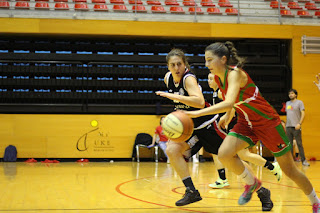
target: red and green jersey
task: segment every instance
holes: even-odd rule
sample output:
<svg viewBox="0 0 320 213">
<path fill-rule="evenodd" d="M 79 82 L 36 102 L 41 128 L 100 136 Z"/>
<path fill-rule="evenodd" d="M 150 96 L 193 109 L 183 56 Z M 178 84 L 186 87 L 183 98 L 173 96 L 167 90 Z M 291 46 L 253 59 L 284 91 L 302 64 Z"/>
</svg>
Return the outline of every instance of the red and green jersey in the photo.
<svg viewBox="0 0 320 213">
<path fill-rule="evenodd" d="M 273 125 L 275 126 L 279 124 L 280 120 L 279 116 L 273 107 L 264 99 L 259 91 L 259 89 L 252 80 L 246 72 L 244 72 L 247 76 L 248 80 L 246 85 L 240 89 L 239 93 L 235 102 L 234 107 L 238 116 L 238 122 L 246 123 L 251 128 L 262 128 L 266 125 Z M 228 75 L 231 70 L 225 71 L 225 81 L 223 85 L 219 77 L 215 74 L 215 80 L 222 94 L 224 100 L 228 89 Z M 233 71 L 237 72 L 236 70 Z"/>
</svg>

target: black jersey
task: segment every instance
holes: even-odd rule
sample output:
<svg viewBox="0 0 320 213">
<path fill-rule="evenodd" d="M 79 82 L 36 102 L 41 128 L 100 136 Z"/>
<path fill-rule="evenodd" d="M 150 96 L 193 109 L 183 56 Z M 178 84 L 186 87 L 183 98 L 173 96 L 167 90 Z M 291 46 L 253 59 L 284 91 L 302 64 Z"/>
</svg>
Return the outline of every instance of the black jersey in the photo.
<svg viewBox="0 0 320 213">
<path fill-rule="evenodd" d="M 168 90 L 169 88 L 169 93 L 171 93 L 185 96 L 189 96 L 185 86 L 185 81 L 187 77 L 193 77 L 197 80 L 196 76 L 191 72 L 188 70 L 186 70 L 181 80 L 178 84 L 175 84 L 172 76 L 170 72 L 168 75 L 166 81 Z M 195 129 L 200 129 L 205 127 L 212 123 L 215 119 L 214 118 L 215 115 L 209 115 L 200 117 L 196 118 L 193 118 L 194 126 Z M 185 104 L 177 101 L 173 101 L 175 106 L 175 110 L 182 110 L 191 111 L 198 110 L 201 108 L 195 108 Z M 202 87 L 198 84 L 199 87 L 202 92 Z"/>
<path fill-rule="evenodd" d="M 213 105 L 220 103 L 222 100 L 218 97 L 219 87 L 217 90 L 213 92 L 213 102 L 212 100 L 213 104 L 212 102 Z M 219 113 L 219 117 L 221 117 L 226 113 Z"/>
<path fill-rule="evenodd" d="M 221 102 L 222 100 L 218 97 L 219 87 L 217 90 L 213 92 L 213 105 L 214 105 Z"/>
</svg>

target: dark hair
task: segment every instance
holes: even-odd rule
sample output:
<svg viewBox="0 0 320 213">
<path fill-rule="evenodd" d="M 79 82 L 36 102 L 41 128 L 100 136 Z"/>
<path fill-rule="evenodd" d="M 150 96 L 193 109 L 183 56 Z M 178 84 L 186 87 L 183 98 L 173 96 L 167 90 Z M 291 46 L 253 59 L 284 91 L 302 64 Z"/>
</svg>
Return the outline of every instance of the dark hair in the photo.
<svg viewBox="0 0 320 213">
<path fill-rule="evenodd" d="M 293 89 L 290 89 L 288 93 L 293 92 L 297 95 L 295 96 L 298 96 L 298 94 L 297 90 Z"/>
<path fill-rule="evenodd" d="M 160 119 L 160 124 L 161 126 L 161 121 L 166 117 L 162 116 Z"/>
<path fill-rule="evenodd" d="M 211 44 L 210 45 L 206 47 L 205 51 L 210 51 L 215 55 L 219 56 L 220 58 L 224 56 L 226 56 L 227 60 L 227 65 L 234 65 L 238 67 L 242 68 L 245 62 L 245 58 L 239 57 L 237 51 L 232 42 L 228 41 L 224 43 L 218 42 Z"/>
<path fill-rule="evenodd" d="M 181 58 L 188 69 L 190 70 L 190 66 L 188 62 L 187 57 L 186 57 L 184 52 L 180 49 L 175 48 L 171 50 L 166 57 L 167 64 L 172 56 L 177 56 Z"/>
</svg>

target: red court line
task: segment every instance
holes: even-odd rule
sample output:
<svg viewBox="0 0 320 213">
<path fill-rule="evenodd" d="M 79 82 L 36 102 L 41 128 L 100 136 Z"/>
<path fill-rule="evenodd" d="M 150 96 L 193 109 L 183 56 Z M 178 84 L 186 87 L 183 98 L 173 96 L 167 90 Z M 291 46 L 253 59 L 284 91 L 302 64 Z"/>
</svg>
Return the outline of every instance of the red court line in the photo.
<svg viewBox="0 0 320 213">
<path fill-rule="evenodd" d="M 141 180 L 143 179 L 154 178 L 154 176 L 149 176 L 151 177 L 147 177 L 136 179 L 130 180 L 119 184 L 119 185 L 116 186 L 116 191 L 120 194 L 124 196 L 138 201 L 147 203 L 168 208 L 175 208 L 181 210 L 193 212 L 203 213 L 207 213 L 206 212 L 193 210 L 189 209 L 181 208 L 173 206 L 163 205 L 165 204 L 156 203 L 144 200 L 137 198 L 134 197 L 124 193 L 125 192 L 122 192 L 120 188 L 125 184 L 135 181 Z M 299 189 L 302 191 L 299 187 L 285 185 L 283 184 L 275 183 L 267 181 L 263 181 L 266 183 L 277 185 L 290 188 Z M 227 198 L 206 197 L 202 197 L 205 198 L 223 199 L 236 200 L 238 199 Z M 179 192 L 176 190 L 179 188 L 184 188 L 182 187 L 177 187 L 172 189 L 173 192 L 179 194 L 183 194 Z M 286 202 L 301 202 L 299 201 L 283 201 Z M 165 176 L 161 176 L 161 177 L 170 176 L 168 175 L 163 175 Z M 207 185 L 205 184 L 199 184 L 202 185 Z M 319 191 L 315 191 L 318 193 L 319 193 Z"/>
<path fill-rule="evenodd" d="M 134 197 L 124 193 L 125 192 L 122 192 L 120 188 L 125 184 L 135 181 L 136 181 L 149 178 L 154 178 L 154 176 L 150 176 L 152 177 L 147 177 L 136 179 L 131 180 L 121 183 L 120 184 L 116 186 L 116 191 L 120 194 L 126 197 L 142 202 L 159 206 L 170 208 L 175 208 L 181 210 L 193 212 L 202 213 L 208 213 L 206 212 L 193 210 L 189 209 L 181 208 L 178 207 L 165 205 L 158 203 L 151 202 L 137 198 Z M 163 177 L 165 176 L 160 176 Z"/>
<path fill-rule="evenodd" d="M 300 192 L 303 192 L 300 188 L 295 186 L 290 186 L 282 184 L 266 181 L 261 182 L 263 183 L 267 183 L 281 186 L 291 188 L 298 189 L 302 191 Z M 173 192 L 178 194 L 182 194 L 183 196 L 183 193 L 177 191 L 177 189 L 182 188 L 184 188 L 184 186 L 180 186 L 180 187 L 173 188 L 172 191 Z M 239 199 L 227 198 L 221 198 L 211 197 L 205 196 L 207 197 L 202 196 L 202 198 L 206 198 L 223 199 L 233 200 L 237 200 Z M 286 202 L 307 202 L 305 201 L 283 201 Z M 227 190 L 231 188 L 226 188 L 228 189 L 210 189 L 213 190 Z M 319 191 L 315 191 L 316 193 L 320 193 Z M 207 185 L 205 184 L 197 184 L 200 185 Z"/>
</svg>

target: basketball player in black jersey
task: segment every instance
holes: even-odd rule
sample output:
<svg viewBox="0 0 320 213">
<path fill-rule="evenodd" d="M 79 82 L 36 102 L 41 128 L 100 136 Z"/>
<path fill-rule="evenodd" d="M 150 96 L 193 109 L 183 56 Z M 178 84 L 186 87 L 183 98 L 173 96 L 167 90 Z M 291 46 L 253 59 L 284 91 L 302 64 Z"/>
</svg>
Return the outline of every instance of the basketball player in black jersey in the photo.
<svg viewBox="0 0 320 213">
<path fill-rule="evenodd" d="M 222 141 L 223 140 L 215 140 L 216 135 L 212 125 L 217 116 L 205 116 L 193 119 L 194 125 L 194 130 L 193 134 L 186 142 L 178 143 L 170 141 L 168 142 L 166 151 L 171 164 L 182 180 L 186 188 L 186 192 L 182 199 L 175 202 L 178 207 L 202 200 L 200 193 L 196 189 L 190 176 L 188 166 L 184 158 L 185 153 L 190 152 L 192 147 L 200 144 L 209 152 L 217 154 Z M 197 110 L 205 107 L 205 101 L 199 84 L 196 77 L 191 71 L 184 52 L 178 49 L 174 49 L 169 52 L 166 58 L 169 71 L 165 76 L 164 81 L 168 88 L 169 92 L 156 92 L 156 94 L 173 100 L 176 110 Z"/>
</svg>

